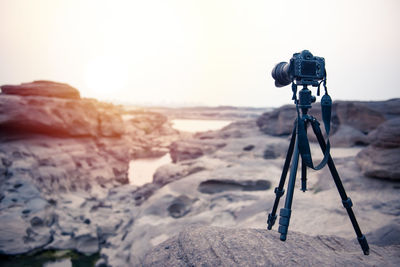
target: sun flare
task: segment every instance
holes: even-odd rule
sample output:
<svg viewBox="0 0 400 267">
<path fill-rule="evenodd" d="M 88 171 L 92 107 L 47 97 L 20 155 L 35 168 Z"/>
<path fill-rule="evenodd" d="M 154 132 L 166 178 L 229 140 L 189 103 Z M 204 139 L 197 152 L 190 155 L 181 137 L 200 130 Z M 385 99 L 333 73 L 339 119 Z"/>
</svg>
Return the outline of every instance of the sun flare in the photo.
<svg viewBox="0 0 400 267">
<path fill-rule="evenodd" d="M 86 69 L 85 82 L 87 87 L 90 91 L 93 96 L 100 99 L 112 99 L 114 94 L 120 93 L 126 90 L 127 84 L 127 79 L 129 74 L 128 67 L 123 61 L 113 57 L 100 57 L 93 60 L 87 64 Z"/>
</svg>

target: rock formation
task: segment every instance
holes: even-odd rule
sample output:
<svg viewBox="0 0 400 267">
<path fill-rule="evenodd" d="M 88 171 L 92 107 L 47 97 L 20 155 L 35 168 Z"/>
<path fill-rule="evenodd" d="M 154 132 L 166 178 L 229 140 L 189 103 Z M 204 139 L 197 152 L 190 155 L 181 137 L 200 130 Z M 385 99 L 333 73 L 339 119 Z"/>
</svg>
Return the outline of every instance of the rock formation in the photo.
<svg viewBox="0 0 400 267">
<path fill-rule="evenodd" d="M 400 117 L 388 120 L 379 126 L 379 127 L 368 135 L 371 144 L 357 155 L 357 162 L 365 175 L 373 177 L 388 179 L 393 179 L 400 180 Z"/>
<path fill-rule="evenodd" d="M 26 95 L 10 95 L 4 89 L 0 97 L 0 224 L 0 254 L 12 255 L 47 249 L 61 250 L 70 249 L 86 254 L 100 253 L 99 266 L 182 265 L 207 263 L 211 265 L 290 264 L 296 265 L 325 264 L 324 257 L 333 265 L 399 265 L 398 242 L 394 237 L 400 236 L 399 184 L 389 180 L 371 179 L 363 175 L 354 160 L 361 147 L 332 147 L 332 154 L 344 185 L 354 204 L 354 209 L 361 228 L 370 240 L 371 255 L 365 258 L 355 240 L 355 235 L 328 171 L 310 172 L 308 178 L 309 192 L 301 194 L 296 190 L 290 229 L 286 243 L 281 242 L 277 233 L 251 229 L 266 229 L 266 212 L 271 209 L 289 141 L 283 130 L 286 120 L 279 121 L 279 116 L 290 117 L 289 113 L 275 116 L 271 121 L 281 128 L 277 137 L 260 132 L 253 115 L 250 120 L 239 120 L 221 130 L 182 136 L 172 129 L 169 121 L 164 115 L 139 109 L 127 110 L 113 105 L 87 99 L 46 96 L 37 93 Z M 160 167 L 155 174 L 153 183 L 138 187 L 128 184 L 127 173 L 129 159 L 162 154 L 170 151 L 176 162 Z M 391 136 L 391 130 L 385 131 L 367 123 L 343 122 L 346 115 L 336 115 L 333 125 L 336 134 L 354 130 L 373 144 L 374 127 L 379 135 L 375 139 L 385 147 L 398 144 Z M 394 108 L 384 114 L 381 105 L 367 104 L 368 108 L 382 115 L 373 114 L 373 124 L 382 119 L 388 123 L 396 116 L 396 100 L 386 102 Z M 353 114 L 353 108 L 343 102 L 344 109 Z M 310 143 L 313 153 L 319 150 L 318 144 Z M 276 259 L 283 252 L 293 258 Z M 265 120 L 260 129 L 266 129 L 269 120 Z M 361 136 L 346 142 L 356 144 Z M 23 104 L 22 111 L 17 110 L 17 104 Z M 47 89 L 52 86 L 50 82 L 45 82 Z M 318 161 L 322 156 L 317 154 L 314 158 Z M 360 118 L 366 119 L 365 114 L 359 114 Z M 374 245 L 389 245 L 383 248 Z M 392 128 L 392 124 L 382 127 Z M 214 227 L 231 227 L 235 229 Z"/>
<path fill-rule="evenodd" d="M 36 81 L 29 83 L 23 83 L 20 85 L 4 85 L 0 87 L 3 94 L 25 96 L 40 96 L 61 98 L 70 99 L 79 99 L 80 95 L 79 91 L 75 88 L 74 88 L 67 84 L 41 80 L 42 81 Z"/>
<path fill-rule="evenodd" d="M 386 120 L 400 115 L 400 99 L 394 99 L 386 101 L 369 102 L 351 101 L 335 101 L 332 106 L 331 145 L 345 147 L 357 145 L 367 145 L 369 141 L 366 135 L 378 127 L 382 123 Z M 266 113 L 258 118 L 257 123 L 261 131 L 267 134 L 277 136 L 288 135 L 292 133 L 294 119 L 296 118 L 296 109 L 294 105 L 287 105 Z M 321 109 L 319 103 L 314 103 L 309 113 L 316 117 L 321 123 L 321 129 L 323 126 L 321 115 Z M 315 140 L 315 138 L 310 138 L 310 140 Z M 393 107 L 391 110 L 389 107 Z"/>
<path fill-rule="evenodd" d="M 400 260 L 400 251 L 398 246 L 381 247 L 371 246 L 371 256 L 360 256 L 358 244 L 345 239 L 333 236 L 309 236 L 299 233 L 292 232 L 290 239 L 285 242 L 281 242 L 277 232 L 273 232 L 262 229 L 236 229 L 216 227 L 191 227 L 184 230 L 176 236 L 160 244 L 145 256 L 142 266 L 397 266 Z"/>
<path fill-rule="evenodd" d="M 17 254 L 28 252 L 38 248 L 75 249 L 82 253 L 91 254 L 99 251 L 99 244 L 121 221 L 110 220 L 100 226 L 96 221 L 101 222 L 106 210 L 111 208 L 101 200 L 108 195 L 109 190 L 128 183 L 127 171 L 130 160 L 141 155 L 164 153 L 172 140 L 176 139 L 177 133 L 172 130 L 165 117 L 159 114 L 143 111 L 131 111 L 130 116 L 136 116 L 135 120 L 122 120 L 123 113 L 120 107 L 90 99 L 81 99 L 77 90 L 65 84 L 43 81 L 39 81 L 15 86 L 2 86 L 0 97 L 0 209 L 2 215 L 0 237 L 0 253 Z M 146 188 L 130 188 L 135 205 L 140 205 L 155 189 L 150 187 Z"/>
</svg>

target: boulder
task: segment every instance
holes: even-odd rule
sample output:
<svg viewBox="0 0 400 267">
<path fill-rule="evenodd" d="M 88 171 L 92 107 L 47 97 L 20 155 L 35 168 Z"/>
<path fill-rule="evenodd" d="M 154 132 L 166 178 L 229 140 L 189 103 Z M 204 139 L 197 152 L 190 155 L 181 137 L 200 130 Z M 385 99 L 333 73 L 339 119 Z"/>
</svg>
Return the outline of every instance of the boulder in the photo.
<svg viewBox="0 0 400 267">
<path fill-rule="evenodd" d="M 121 117 L 112 107 L 106 108 L 98 108 L 97 101 L 53 98 L 38 96 L 26 96 L 8 95 L 2 94 L 0 97 L 0 128 L 2 132 L 14 132 L 27 134 L 34 133 L 40 133 L 53 136 L 68 136 L 77 137 L 90 136 L 94 137 L 101 136 L 120 136 L 124 131 L 123 125 Z"/>
<path fill-rule="evenodd" d="M 225 146 L 226 144 L 220 140 L 203 140 L 190 139 L 186 140 L 178 141 L 172 143 L 170 146 L 170 151 L 171 157 L 174 163 L 181 161 L 198 158 L 206 154 L 212 153 L 221 148 Z"/>
<path fill-rule="evenodd" d="M 349 125 L 340 125 L 335 133 L 330 139 L 331 145 L 334 147 L 338 146 L 339 147 L 350 147 L 356 145 L 364 145 L 364 146 L 369 144 L 369 140 L 367 136 L 364 133 L 357 129 Z"/>
<path fill-rule="evenodd" d="M 376 147 L 389 148 L 393 148 L 400 147 L 400 117 L 398 117 L 387 121 L 379 126 L 375 131 L 373 131 L 368 135 L 369 141 L 372 145 Z"/>
<path fill-rule="evenodd" d="M 158 168 L 154 174 L 153 179 L 153 183 L 160 185 L 164 185 L 192 174 L 202 171 L 206 169 L 205 165 L 201 162 L 185 162 L 187 163 L 167 164 L 162 166 Z"/>
<path fill-rule="evenodd" d="M 365 137 L 368 134 L 388 119 L 400 114 L 395 107 L 392 112 L 384 108 L 385 105 L 394 106 L 400 103 L 400 99 L 372 102 L 348 101 L 335 101 L 332 106 L 331 129 L 332 145 L 343 146 L 365 145 L 369 144 L 369 139 Z M 257 120 L 257 124 L 260 130 L 266 134 L 277 136 L 288 135 L 292 133 L 293 128 L 293 124 L 297 116 L 295 105 L 286 105 L 272 111 L 262 114 Z M 319 103 L 315 103 L 309 113 L 319 120 L 323 132 L 324 134 L 323 123 L 321 117 L 321 108 Z M 309 140 L 316 143 L 316 139 L 313 134 L 309 134 Z"/>
<path fill-rule="evenodd" d="M 290 231 L 290 236 L 286 242 L 280 242 L 278 232 L 261 229 L 238 229 L 214 227 L 191 227 L 185 229 L 176 236 L 160 244 L 145 256 L 142 266 L 300 266 L 397 266 L 400 259 L 400 253 L 397 246 L 380 247 L 371 245 L 371 255 L 364 256 L 358 243 L 346 239 L 333 236 L 310 236 Z"/>
<path fill-rule="evenodd" d="M 198 187 L 198 191 L 205 194 L 215 194 L 227 191 L 260 191 L 267 190 L 271 187 L 271 183 L 267 180 L 249 180 L 237 181 L 230 179 L 212 179 L 201 182 Z"/>
<path fill-rule="evenodd" d="M 368 135 L 371 145 L 361 151 L 356 157 L 356 161 L 365 175 L 372 177 L 400 180 L 400 118 L 395 118 L 390 120 L 389 120 L 382 124 L 375 130 Z"/>
<path fill-rule="evenodd" d="M 368 147 L 359 152 L 356 158 L 356 161 L 364 175 L 378 178 L 400 180 L 400 148 L 391 148 L 387 149 L 373 146 L 368 146 Z"/>
<path fill-rule="evenodd" d="M 40 96 L 61 98 L 74 99 L 80 99 L 80 95 L 79 91 L 75 88 L 67 84 L 41 80 L 42 81 L 36 81 L 29 83 L 23 83 L 20 85 L 4 85 L 0 87 L 3 94 L 25 96 Z"/>
<path fill-rule="evenodd" d="M 339 121 L 339 125 L 348 125 L 366 134 L 375 129 L 382 123 L 385 121 L 384 115 L 379 112 L 372 109 L 368 106 L 368 101 L 367 103 L 352 101 L 337 101 L 333 106 L 333 114 L 337 116 Z"/>
<path fill-rule="evenodd" d="M 0 229 L 0 254 L 7 254 L 12 255 L 24 253 L 37 249 L 39 249 L 52 242 L 52 235 L 50 229 L 46 227 L 32 227 L 29 223 L 25 221 L 19 216 L 15 214 L 2 214 L 1 223 L 2 227 Z"/>
<path fill-rule="evenodd" d="M 276 136 L 287 135 L 291 134 L 293 130 L 294 121 L 296 117 L 296 107 L 293 105 L 286 105 L 274 110 L 270 112 L 266 112 L 257 119 L 257 124 L 261 131 L 267 134 Z"/>
</svg>

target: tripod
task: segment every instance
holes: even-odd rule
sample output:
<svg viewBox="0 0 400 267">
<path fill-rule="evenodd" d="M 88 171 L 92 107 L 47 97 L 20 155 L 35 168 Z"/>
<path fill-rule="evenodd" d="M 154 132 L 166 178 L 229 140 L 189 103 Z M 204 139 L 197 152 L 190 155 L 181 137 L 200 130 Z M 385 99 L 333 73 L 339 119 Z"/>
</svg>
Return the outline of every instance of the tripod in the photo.
<svg viewBox="0 0 400 267">
<path fill-rule="evenodd" d="M 268 216 L 268 230 L 272 229 L 277 217 L 276 213 L 279 202 L 284 193 L 283 189 L 289 168 L 290 162 L 292 161 L 284 208 L 280 209 L 280 215 L 279 226 L 280 240 L 285 241 L 287 235 L 291 214 L 291 209 L 296 177 L 299 161 L 299 156 L 301 155 L 302 164 L 301 167 L 301 189 L 304 193 L 307 189 L 306 180 L 307 182 L 307 166 L 316 170 L 320 169 L 327 163 L 329 169 L 342 200 L 343 205 L 347 212 L 357 236 L 358 241 L 365 255 L 369 255 L 369 247 L 366 238 L 362 233 L 352 209 L 352 202 L 346 193 L 330 153 L 330 149 L 329 138 L 326 144 L 317 119 L 307 114 L 311 106 L 311 102 L 315 102 L 315 97 L 311 95 L 311 91 L 307 89 L 307 85 L 303 85 L 303 89 L 299 93 L 299 100 L 297 100 L 297 85 L 293 83 L 292 88 L 294 94 L 293 98 L 297 107 L 298 117 L 295 121 L 288 150 L 279 184 L 275 189 L 276 196 L 272 211 Z M 308 124 L 311 124 L 313 131 L 324 154 L 324 159 L 317 167 L 313 167 L 311 157 L 306 131 Z M 324 97 L 327 95 L 331 104 L 330 96 L 326 93 L 321 101 L 322 107 L 322 115 L 327 133 L 329 135 L 330 115 L 330 103 L 324 103 Z M 328 106 L 329 112 L 326 112 Z M 299 110 L 301 108 L 301 117 Z"/>
</svg>

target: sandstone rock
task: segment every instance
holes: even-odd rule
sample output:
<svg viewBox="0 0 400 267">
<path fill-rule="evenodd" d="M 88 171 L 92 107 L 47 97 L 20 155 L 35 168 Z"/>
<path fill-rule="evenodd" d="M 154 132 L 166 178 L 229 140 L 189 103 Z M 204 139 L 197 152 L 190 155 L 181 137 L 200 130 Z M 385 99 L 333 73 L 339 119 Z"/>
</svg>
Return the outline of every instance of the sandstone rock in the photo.
<svg viewBox="0 0 400 267">
<path fill-rule="evenodd" d="M 357 156 L 356 160 L 362 171 L 365 175 L 373 177 L 389 179 L 400 179 L 400 118 L 394 118 L 380 125 L 377 129 L 370 133 L 369 137 L 371 145 L 360 152 Z"/>
<path fill-rule="evenodd" d="M 185 195 L 181 195 L 174 199 L 168 207 L 168 211 L 171 217 L 176 218 L 180 218 L 184 216 L 188 213 L 190 212 L 191 206 L 193 202 L 190 198 Z"/>
<path fill-rule="evenodd" d="M 251 181 L 253 180 L 236 181 L 228 179 L 211 179 L 200 183 L 198 187 L 198 191 L 202 193 L 209 194 L 214 194 L 226 191 L 256 191 L 267 190 L 270 188 L 271 184 L 268 180 L 261 180 Z"/>
<path fill-rule="evenodd" d="M 198 140 L 192 139 L 194 140 L 184 140 L 175 142 L 171 144 L 170 149 L 171 157 L 174 163 L 190 159 L 194 159 L 202 156 L 206 154 L 214 152 L 219 149 L 225 146 L 226 144 L 220 140 L 215 141 L 211 140 L 206 141 Z"/>
<path fill-rule="evenodd" d="M 0 238 L 0 254 L 8 254 L 12 255 L 24 253 L 37 249 L 41 248 L 48 244 L 52 241 L 52 235 L 49 228 L 41 227 L 31 228 L 28 222 L 24 221 L 21 217 L 14 214 L 3 214 L 1 219 Z"/>
<path fill-rule="evenodd" d="M 79 99 L 80 97 L 79 91 L 67 84 L 41 80 L 42 81 L 36 81 L 29 83 L 23 83 L 20 85 L 4 85 L 0 87 L 3 94 L 17 95 L 24 96 L 41 96 L 62 98 L 75 99 Z"/>
<path fill-rule="evenodd" d="M 369 146 L 357 154 L 356 161 L 360 167 L 362 172 L 367 176 L 388 179 L 400 180 L 400 148 L 382 148 L 373 146 Z"/>
<path fill-rule="evenodd" d="M 95 137 L 100 136 L 120 136 L 124 131 L 120 115 L 109 109 L 98 109 L 95 102 L 88 100 L 80 100 L 53 98 L 38 96 L 27 96 L 23 97 L 15 95 L 0 95 L 0 128 L 3 133 L 7 132 L 28 134 L 35 133 L 40 133 L 53 136 L 72 136 L 76 137 L 89 136 Z"/>
<path fill-rule="evenodd" d="M 296 117 L 296 107 L 293 105 L 286 105 L 282 107 L 274 110 L 270 112 L 265 113 L 257 119 L 257 124 L 261 131 L 267 134 L 277 136 L 284 135 L 288 135 L 292 133 L 293 129 L 294 121 Z"/>
<path fill-rule="evenodd" d="M 350 101 L 337 101 L 333 106 L 333 110 L 336 114 L 339 120 L 339 124 L 344 125 L 349 125 L 356 129 L 357 129 L 364 133 L 368 133 L 372 130 L 377 128 L 381 123 L 385 121 L 384 115 L 368 107 L 367 103 L 356 102 Z"/>
<path fill-rule="evenodd" d="M 349 125 L 343 124 L 345 125 L 340 125 L 335 133 L 330 139 L 331 145 L 334 147 L 350 147 L 356 145 L 365 145 L 369 144 L 369 141 L 368 137 L 364 133 L 357 129 Z"/>
<path fill-rule="evenodd" d="M 400 116 L 400 98 L 394 98 L 396 99 L 392 99 L 385 101 L 377 101 L 365 102 L 361 102 L 368 106 L 368 108 L 369 108 L 382 114 L 387 120 Z"/>
<path fill-rule="evenodd" d="M 376 128 L 387 119 L 400 114 L 394 106 L 400 105 L 400 99 L 372 102 L 348 101 L 335 101 L 332 106 L 331 129 L 331 137 L 338 146 L 344 146 L 365 145 L 369 143 L 369 139 L 364 136 Z M 258 117 L 257 124 L 261 131 L 267 134 L 278 136 L 291 134 L 294 121 L 297 116 L 295 105 L 287 105 L 266 113 Z M 321 108 L 318 102 L 311 107 L 310 114 L 318 119 L 321 124 L 321 128 L 324 133 L 323 124 L 321 117 Z M 316 142 L 316 139 L 312 133 L 309 137 L 310 141 Z M 393 107 L 393 112 L 387 109 L 386 105 Z"/>
<path fill-rule="evenodd" d="M 398 117 L 387 121 L 379 126 L 379 127 L 368 135 L 369 140 L 372 145 L 376 147 L 389 148 L 393 148 L 400 147 L 400 117 Z"/>
<path fill-rule="evenodd" d="M 400 224 L 398 223 L 390 223 L 373 232 L 367 234 L 369 243 L 381 246 L 400 245 Z"/>
<path fill-rule="evenodd" d="M 258 229 L 236 229 L 212 227 L 191 227 L 184 230 L 178 235 L 164 242 L 147 254 L 143 262 L 143 266 L 300 266 L 312 266 L 316 265 L 323 266 L 337 265 L 346 266 L 354 265 L 373 266 L 381 265 L 390 266 L 397 266 L 400 259 L 400 254 L 397 247 L 384 247 L 372 246 L 372 253 L 368 256 L 364 256 L 358 244 L 351 241 L 333 236 L 309 236 L 291 231 L 290 238 L 285 242 L 281 242 L 277 232 Z"/>
<path fill-rule="evenodd" d="M 206 169 L 205 165 L 201 162 L 186 162 L 188 163 L 176 164 L 169 164 L 159 167 L 156 171 L 153 177 L 153 183 L 159 184 L 160 185 L 164 185 L 194 173 L 205 170 Z"/>
<path fill-rule="evenodd" d="M 274 159 L 280 157 L 285 157 L 288 150 L 289 144 L 288 142 L 282 141 L 280 142 L 276 142 L 268 144 L 266 146 L 263 153 L 263 158 L 266 159 Z"/>
</svg>

